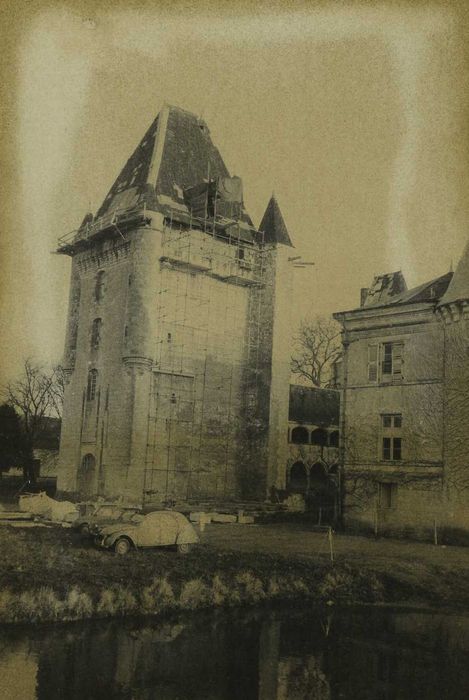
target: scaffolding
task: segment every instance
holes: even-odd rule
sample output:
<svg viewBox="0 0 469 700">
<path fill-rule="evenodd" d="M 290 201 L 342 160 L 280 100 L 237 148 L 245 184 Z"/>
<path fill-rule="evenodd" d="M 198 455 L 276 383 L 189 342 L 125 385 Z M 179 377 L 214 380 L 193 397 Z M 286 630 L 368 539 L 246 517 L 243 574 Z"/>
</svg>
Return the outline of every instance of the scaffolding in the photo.
<svg viewBox="0 0 469 700">
<path fill-rule="evenodd" d="M 257 411 L 262 298 L 265 285 L 264 238 L 262 233 L 237 220 L 218 217 L 197 219 L 170 213 L 165 219 L 161 245 L 159 287 L 157 309 L 157 336 L 149 405 L 147 450 L 145 459 L 144 502 L 178 499 L 185 495 L 186 500 L 225 500 L 237 497 L 236 466 L 242 424 L 253 417 Z"/>
</svg>

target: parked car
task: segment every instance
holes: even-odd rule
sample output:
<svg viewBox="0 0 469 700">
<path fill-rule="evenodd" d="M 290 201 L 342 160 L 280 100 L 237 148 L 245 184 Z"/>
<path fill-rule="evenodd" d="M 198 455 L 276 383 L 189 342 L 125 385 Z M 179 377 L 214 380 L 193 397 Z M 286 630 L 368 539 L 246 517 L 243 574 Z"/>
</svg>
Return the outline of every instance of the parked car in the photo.
<svg viewBox="0 0 469 700">
<path fill-rule="evenodd" d="M 128 553 L 133 548 L 155 547 L 176 545 L 179 553 L 184 554 L 190 551 L 191 547 L 198 542 L 199 538 L 194 528 L 184 515 L 175 511 L 156 511 L 143 516 L 134 516 L 128 524 L 118 523 L 101 528 L 99 534 L 95 539 L 96 545 L 108 549 L 112 549 L 118 554 L 123 555 Z"/>
<path fill-rule="evenodd" d="M 98 504 L 92 511 L 76 519 L 72 526 L 76 530 L 85 535 L 96 534 L 102 526 L 115 522 L 126 522 L 130 520 L 132 516 L 140 512 L 138 508 L 125 507 L 117 504 Z"/>
</svg>

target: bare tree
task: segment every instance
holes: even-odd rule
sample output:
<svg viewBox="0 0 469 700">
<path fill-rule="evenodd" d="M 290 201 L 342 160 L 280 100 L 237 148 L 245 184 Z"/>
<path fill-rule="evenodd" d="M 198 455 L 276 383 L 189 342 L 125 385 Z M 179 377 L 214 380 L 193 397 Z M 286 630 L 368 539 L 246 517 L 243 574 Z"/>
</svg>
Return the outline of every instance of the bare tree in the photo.
<svg viewBox="0 0 469 700">
<path fill-rule="evenodd" d="M 4 392 L 6 403 L 19 412 L 22 421 L 24 440 L 23 452 L 24 456 L 23 467 L 25 478 L 33 478 L 33 451 L 35 442 L 43 435 L 46 430 L 48 417 L 60 417 L 63 403 L 63 371 L 57 367 L 48 371 L 28 358 L 25 362 L 22 374 L 18 379 L 6 385 Z"/>
<path fill-rule="evenodd" d="M 318 316 L 312 320 L 302 322 L 298 333 L 294 340 L 294 353 L 291 360 L 291 369 L 292 373 L 300 376 L 317 387 L 326 387 L 331 385 L 333 363 L 338 360 L 342 352 L 340 325 L 331 318 Z"/>
</svg>

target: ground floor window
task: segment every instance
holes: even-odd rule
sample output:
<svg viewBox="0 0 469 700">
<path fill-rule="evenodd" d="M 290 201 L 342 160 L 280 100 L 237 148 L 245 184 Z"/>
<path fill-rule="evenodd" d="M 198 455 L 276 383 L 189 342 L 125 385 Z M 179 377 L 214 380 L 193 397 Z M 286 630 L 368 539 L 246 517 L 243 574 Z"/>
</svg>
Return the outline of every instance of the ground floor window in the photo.
<svg viewBox="0 0 469 700">
<path fill-rule="evenodd" d="M 385 510 L 395 508 L 397 504 L 397 493 L 398 487 L 396 483 L 386 482 L 380 482 L 378 485 L 378 497 L 379 507 Z"/>
</svg>

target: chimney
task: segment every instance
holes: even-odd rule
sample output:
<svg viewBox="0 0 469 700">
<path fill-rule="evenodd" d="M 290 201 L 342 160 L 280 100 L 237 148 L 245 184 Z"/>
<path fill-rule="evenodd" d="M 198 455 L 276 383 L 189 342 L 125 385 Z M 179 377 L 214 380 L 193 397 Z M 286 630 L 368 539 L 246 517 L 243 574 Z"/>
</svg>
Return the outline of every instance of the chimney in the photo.
<svg viewBox="0 0 469 700">
<path fill-rule="evenodd" d="M 366 299 L 369 291 L 369 288 L 361 288 L 360 293 L 360 305 L 362 308 L 365 304 Z"/>
</svg>

